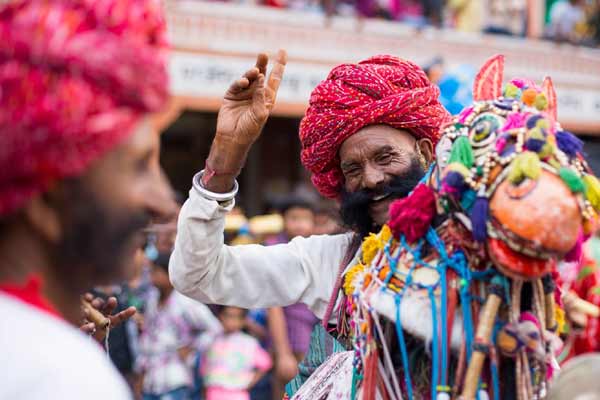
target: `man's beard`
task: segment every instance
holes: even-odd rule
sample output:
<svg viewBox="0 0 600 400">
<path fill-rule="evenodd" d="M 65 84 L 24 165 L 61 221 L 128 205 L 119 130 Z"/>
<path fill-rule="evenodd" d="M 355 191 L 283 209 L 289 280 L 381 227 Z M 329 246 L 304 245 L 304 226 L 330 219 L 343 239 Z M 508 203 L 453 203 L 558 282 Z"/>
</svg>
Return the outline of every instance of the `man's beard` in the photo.
<svg viewBox="0 0 600 400">
<path fill-rule="evenodd" d="M 361 237 L 365 237 L 371 232 L 380 228 L 376 225 L 369 212 L 369 206 L 374 197 L 389 194 L 391 198 L 396 199 L 405 197 L 414 189 L 426 173 L 417 159 L 413 156 L 409 169 L 401 175 L 396 176 L 385 186 L 378 190 L 363 189 L 352 193 L 342 189 L 340 209 L 341 218 L 345 226 L 359 233 Z"/>
<path fill-rule="evenodd" d="M 72 279 L 75 285 L 100 285 L 118 283 L 126 277 L 127 262 L 133 262 L 136 234 L 140 234 L 141 230 L 149 224 L 150 218 L 147 213 L 136 213 L 117 211 L 101 201 L 85 187 L 85 183 L 78 180 L 67 182 L 68 199 L 69 203 L 63 212 L 63 238 L 58 244 L 55 256 L 56 263 L 55 267 L 67 279 Z"/>
</svg>

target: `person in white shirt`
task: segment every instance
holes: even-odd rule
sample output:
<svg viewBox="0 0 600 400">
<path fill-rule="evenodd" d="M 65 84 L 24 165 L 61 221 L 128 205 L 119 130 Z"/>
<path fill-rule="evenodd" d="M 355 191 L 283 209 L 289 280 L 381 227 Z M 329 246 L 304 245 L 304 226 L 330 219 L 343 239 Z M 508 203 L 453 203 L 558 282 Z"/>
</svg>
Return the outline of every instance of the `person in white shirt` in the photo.
<svg viewBox="0 0 600 400">
<path fill-rule="evenodd" d="M 357 64 L 345 64 L 334 68 L 326 79 L 312 92 L 309 108 L 300 128 L 303 163 L 312 174 L 312 182 L 323 195 L 340 200 L 343 220 L 353 231 L 345 234 L 294 238 L 288 243 L 266 247 L 258 245 L 225 246 L 223 239 L 224 217 L 233 208 L 238 186 L 235 180 L 241 169 L 251 145 L 256 141 L 272 107 L 278 83 L 282 78 L 286 54 L 280 52 L 265 86 L 266 56 L 259 56 L 256 68 L 250 70 L 229 88 L 219 114 L 216 133 L 204 170 L 195 176 L 189 196 L 180 213 L 175 247 L 170 264 L 170 277 L 175 288 L 182 293 L 202 302 L 250 308 L 281 306 L 304 302 L 324 324 L 335 323 L 332 311 L 339 292 L 340 271 L 351 261 L 360 238 L 385 223 L 391 201 L 408 194 L 423 176 L 434 157 L 433 150 L 441 127 L 450 117 L 438 101 L 439 90 L 429 82 L 424 72 L 413 63 L 390 56 L 377 56 Z"/>
<path fill-rule="evenodd" d="M 172 192 L 158 164 L 159 138 L 152 128 L 148 116 L 165 105 L 168 93 L 166 62 L 164 55 L 165 29 L 160 9 L 154 0 L 130 0 L 63 1 L 19 0 L 0 5 L 0 207 L 0 313 L 4 321 L 0 325 L 0 399 L 123 400 L 132 398 L 129 390 L 99 344 L 77 328 L 82 322 L 81 295 L 93 286 L 110 284 L 123 279 L 143 238 L 142 231 L 153 218 L 168 217 L 176 210 Z"/>
</svg>

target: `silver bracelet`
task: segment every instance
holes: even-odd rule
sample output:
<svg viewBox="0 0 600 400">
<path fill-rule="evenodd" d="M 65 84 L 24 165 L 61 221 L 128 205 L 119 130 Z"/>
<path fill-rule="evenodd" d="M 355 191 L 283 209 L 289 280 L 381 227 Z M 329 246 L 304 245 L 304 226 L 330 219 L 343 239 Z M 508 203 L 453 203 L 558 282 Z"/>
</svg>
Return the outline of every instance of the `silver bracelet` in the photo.
<svg viewBox="0 0 600 400">
<path fill-rule="evenodd" d="M 203 187 L 201 179 L 205 171 L 206 170 L 202 170 L 194 175 L 192 182 L 194 190 L 199 194 L 205 198 L 209 200 L 213 200 L 219 202 L 225 202 L 230 201 L 234 199 L 238 192 L 239 186 L 237 180 L 234 180 L 234 186 L 232 190 L 226 193 L 217 193 L 210 191 Z"/>
</svg>

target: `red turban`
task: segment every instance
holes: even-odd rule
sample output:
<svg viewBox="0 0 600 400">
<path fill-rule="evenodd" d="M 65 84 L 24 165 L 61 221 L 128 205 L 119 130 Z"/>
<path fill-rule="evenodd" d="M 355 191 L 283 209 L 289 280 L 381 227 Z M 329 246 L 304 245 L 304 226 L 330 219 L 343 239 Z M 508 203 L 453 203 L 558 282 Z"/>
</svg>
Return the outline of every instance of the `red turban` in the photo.
<svg viewBox="0 0 600 400">
<path fill-rule="evenodd" d="M 0 8 L 0 133 L 0 216 L 17 210 L 33 196 L 46 190 L 53 181 L 82 173 L 86 168 L 127 136 L 143 114 L 160 109 L 167 99 L 166 45 L 164 24 L 159 3 L 154 0 L 14 0 Z"/>
<path fill-rule="evenodd" d="M 343 182 L 338 152 L 341 145 L 346 139 L 367 125 L 383 124 L 411 131 L 416 138 L 430 138 L 434 144 L 438 141 L 440 127 L 451 117 L 439 102 L 439 89 L 430 83 L 424 72 L 414 63 L 391 56 L 382 55 L 373 57 L 357 64 L 343 64 L 333 69 L 326 80 L 320 83 L 311 94 L 309 107 L 300 126 L 300 136 L 302 147 L 301 159 L 304 165 L 312 174 L 312 181 L 321 194 L 330 198 L 338 198 Z"/>
</svg>

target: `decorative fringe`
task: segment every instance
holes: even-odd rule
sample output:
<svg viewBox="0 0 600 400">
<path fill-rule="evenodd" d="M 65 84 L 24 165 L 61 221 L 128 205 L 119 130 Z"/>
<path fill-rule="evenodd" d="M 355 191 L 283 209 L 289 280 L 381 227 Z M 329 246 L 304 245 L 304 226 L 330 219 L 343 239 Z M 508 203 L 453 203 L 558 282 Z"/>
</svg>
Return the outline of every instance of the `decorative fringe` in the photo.
<svg viewBox="0 0 600 400">
<path fill-rule="evenodd" d="M 570 168 L 562 167 L 559 171 L 559 175 L 561 178 L 570 189 L 574 193 L 579 193 L 584 192 L 585 188 L 583 182 L 579 176 L 572 170 Z"/>
<path fill-rule="evenodd" d="M 364 371 L 364 379 L 362 385 L 362 400 L 376 400 L 377 385 L 378 359 L 378 351 L 376 347 L 375 343 L 372 343 L 373 348 L 369 350 L 369 353 L 366 357 Z"/>
<path fill-rule="evenodd" d="M 472 167 L 474 163 L 474 155 L 470 143 L 469 139 L 465 136 L 459 136 L 455 141 L 452 147 L 450 156 L 449 163 L 457 162 L 462 164 L 468 168 Z"/>
<path fill-rule="evenodd" d="M 530 151 L 526 151 L 516 156 L 511 164 L 508 176 L 509 181 L 514 184 L 519 184 L 526 178 L 537 180 L 541 173 L 541 164 L 538 155 Z"/>
<path fill-rule="evenodd" d="M 480 194 L 475 201 L 470 213 L 470 217 L 472 225 L 472 231 L 474 239 L 479 242 L 484 242 L 487 238 L 487 223 L 489 215 L 489 202 L 488 198 Z"/>
<path fill-rule="evenodd" d="M 582 179 L 585 189 L 585 194 L 588 201 L 589 201 L 596 212 L 600 212 L 600 183 L 596 177 L 589 174 L 585 174 Z"/>
<path fill-rule="evenodd" d="M 571 133 L 566 131 L 560 131 L 555 134 L 558 148 L 570 157 L 574 157 L 583 150 L 583 143 L 581 140 Z"/>
</svg>

